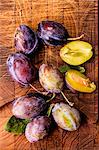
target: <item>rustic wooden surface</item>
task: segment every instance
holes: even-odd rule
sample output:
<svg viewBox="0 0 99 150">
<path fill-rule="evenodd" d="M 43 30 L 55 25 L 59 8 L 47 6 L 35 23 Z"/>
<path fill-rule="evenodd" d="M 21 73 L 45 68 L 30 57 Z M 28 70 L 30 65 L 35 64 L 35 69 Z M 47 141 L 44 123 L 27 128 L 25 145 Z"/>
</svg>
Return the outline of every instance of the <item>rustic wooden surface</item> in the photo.
<svg viewBox="0 0 99 150">
<path fill-rule="evenodd" d="M 7 102 L 12 101 L 16 97 L 23 95 L 31 90 L 30 88 L 26 88 L 22 87 L 13 81 L 7 72 L 6 64 L 6 60 L 9 54 L 15 51 L 13 44 L 13 37 L 15 29 L 18 25 L 22 24 L 26 24 L 36 30 L 38 23 L 42 20 L 47 20 L 45 19 L 53 20 L 57 21 L 63 24 L 67 29 L 70 35 L 74 37 L 85 33 L 83 40 L 90 42 L 93 46 L 94 56 L 87 62 L 83 65 L 86 69 L 86 73 L 89 78 L 95 82 L 97 86 L 98 76 L 98 38 L 97 31 L 98 33 L 97 18 L 98 0 L 38 0 L 40 1 L 34 0 L 0 0 L 0 108 L 0 150 L 99 150 L 99 138 L 98 131 L 99 133 L 98 114 L 98 88 L 94 93 L 90 94 L 83 94 L 81 93 L 77 94 L 73 94 L 67 89 L 64 90 L 65 94 L 72 94 L 70 99 L 74 101 L 76 106 L 84 115 L 81 126 L 78 131 L 72 132 L 67 132 L 57 127 L 51 132 L 49 136 L 42 140 L 36 143 L 30 144 L 26 139 L 24 135 L 20 136 L 15 136 L 11 134 L 4 131 L 4 125 L 9 117 L 12 115 L 11 110 L 12 104 Z M 64 63 L 62 61 L 59 56 L 59 51 L 60 47 L 46 47 L 40 51 L 34 58 L 34 63 L 38 68 L 40 64 L 48 62 L 53 64 L 58 67 Z M 35 86 L 42 90 L 41 85 L 35 83 Z M 60 95 L 60 99 L 64 99 L 61 97 Z M 2 105 L 7 104 L 4 106 Z"/>
</svg>

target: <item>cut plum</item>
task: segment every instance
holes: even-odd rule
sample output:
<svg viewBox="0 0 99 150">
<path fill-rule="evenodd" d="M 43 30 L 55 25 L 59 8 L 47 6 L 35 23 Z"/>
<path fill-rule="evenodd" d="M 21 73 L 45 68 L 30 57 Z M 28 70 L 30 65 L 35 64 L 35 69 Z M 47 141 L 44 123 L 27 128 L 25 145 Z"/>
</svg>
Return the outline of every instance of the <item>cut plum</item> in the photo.
<svg viewBox="0 0 99 150">
<path fill-rule="evenodd" d="M 77 91 L 82 92 L 90 93 L 94 91 L 95 91 L 96 87 L 96 86 L 93 81 L 92 83 L 85 75 L 78 71 L 73 69 L 69 70 L 68 70 L 65 75 L 65 79 L 66 83 L 71 90 L 71 88 Z"/>
<path fill-rule="evenodd" d="M 75 65 L 74 66 L 83 64 L 85 62 L 91 58 L 93 54 L 92 49 L 91 43 L 90 45 L 88 42 L 81 41 L 79 40 L 76 41 L 68 42 L 70 43 L 66 44 L 63 48 L 61 48 L 60 52 L 60 56 L 62 60 L 71 65 Z"/>
</svg>

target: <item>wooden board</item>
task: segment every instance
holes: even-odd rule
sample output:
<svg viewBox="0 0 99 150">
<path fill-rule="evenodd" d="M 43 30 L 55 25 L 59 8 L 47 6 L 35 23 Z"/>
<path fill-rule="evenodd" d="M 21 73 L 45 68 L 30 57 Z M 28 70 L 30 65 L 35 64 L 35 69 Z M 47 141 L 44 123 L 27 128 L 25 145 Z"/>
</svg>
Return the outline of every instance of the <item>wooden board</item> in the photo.
<svg viewBox="0 0 99 150">
<path fill-rule="evenodd" d="M 98 24 L 97 18 L 98 0 L 38 0 L 40 1 L 32 0 L 0 0 L 0 108 L 0 150 L 60 150 L 94 150 L 92 149 L 98 150 L 99 148 L 98 123 L 96 124 L 98 120 L 98 61 L 98 34 L 97 36 L 98 27 L 97 22 Z M 85 33 L 83 40 L 87 41 L 93 45 L 94 56 L 87 62 L 82 66 L 85 66 L 87 76 L 97 85 L 97 89 L 94 93 L 90 94 L 85 94 L 81 93 L 77 94 L 72 94 L 67 88 L 63 91 L 71 101 L 74 101 L 76 106 L 84 115 L 81 127 L 77 131 L 73 132 L 67 132 L 57 127 L 51 132 L 49 136 L 42 140 L 36 143 L 30 144 L 26 139 L 24 135 L 20 136 L 15 136 L 4 131 L 4 125 L 8 118 L 12 115 L 11 110 L 12 104 L 7 102 L 12 101 L 16 97 L 23 95 L 31 91 L 30 87 L 25 88 L 14 82 L 9 75 L 7 71 L 6 64 L 6 60 L 9 54 L 16 51 L 13 45 L 13 37 L 16 27 L 21 24 L 25 24 L 31 27 L 36 30 L 37 24 L 41 21 L 46 19 L 53 20 L 57 21 L 63 24 L 67 29 L 70 35 L 73 37 L 81 35 L 83 33 Z M 45 46 L 45 48 L 40 51 L 34 58 L 34 62 L 37 68 L 40 64 L 48 62 L 53 64 L 58 67 L 64 63 L 62 61 L 59 56 L 59 51 L 61 47 L 49 47 Z M 43 90 L 38 82 L 33 84 L 39 89 Z M 58 99 L 62 100 L 64 98 L 57 96 Z"/>
</svg>

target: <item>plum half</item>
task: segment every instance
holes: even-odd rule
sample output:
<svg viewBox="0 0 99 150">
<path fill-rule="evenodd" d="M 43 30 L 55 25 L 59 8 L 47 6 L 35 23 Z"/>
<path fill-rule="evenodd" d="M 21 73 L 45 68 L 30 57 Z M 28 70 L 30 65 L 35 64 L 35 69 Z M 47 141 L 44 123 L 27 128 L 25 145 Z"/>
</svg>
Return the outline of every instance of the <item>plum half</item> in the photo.
<svg viewBox="0 0 99 150">
<path fill-rule="evenodd" d="M 73 69 L 71 69 L 67 71 L 65 75 L 65 80 L 67 85 L 71 91 L 75 90 L 74 91 L 84 92 L 86 93 L 90 93 L 94 91 L 95 91 L 96 87 L 96 86 L 93 81 L 92 83 L 85 75 L 78 71 Z M 72 88 L 73 90 L 71 90 Z"/>
<path fill-rule="evenodd" d="M 82 41 L 78 40 L 77 41 L 73 41 L 68 43 L 62 48 L 61 48 L 60 52 L 60 56 L 62 60 L 71 65 L 77 66 L 75 65 L 80 65 L 89 60 L 92 56 L 93 55 L 92 48 L 91 44 L 90 44 L 87 42 Z"/>
</svg>

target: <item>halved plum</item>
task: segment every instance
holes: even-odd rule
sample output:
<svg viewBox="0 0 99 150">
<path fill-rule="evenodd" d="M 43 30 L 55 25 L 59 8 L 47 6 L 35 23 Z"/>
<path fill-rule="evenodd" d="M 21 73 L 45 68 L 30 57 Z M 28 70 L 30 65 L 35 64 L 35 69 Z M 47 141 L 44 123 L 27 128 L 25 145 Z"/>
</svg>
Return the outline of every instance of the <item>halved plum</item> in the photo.
<svg viewBox="0 0 99 150">
<path fill-rule="evenodd" d="M 71 88 L 77 91 L 82 92 L 90 93 L 94 91 L 95 91 L 96 87 L 97 86 L 93 83 L 95 82 L 91 82 L 90 79 L 85 76 L 85 75 L 78 71 L 73 69 L 71 69 L 67 71 L 65 75 L 65 79 L 66 83 L 71 90 Z"/>
<path fill-rule="evenodd" d="M 62 60 L 71 65 L 75 65 L 74 66 L 83 64 L 85 62 L 91 58 L 93 54 L 92 49 L 91 43 L 90 45 L 88 42 L 81 41 L 79 40 L 76 41 L 68 42 L 70 43 L 66 44 L 63 48 L 61 48 L 60 52 L 60 56 Z"/>
</svg>

